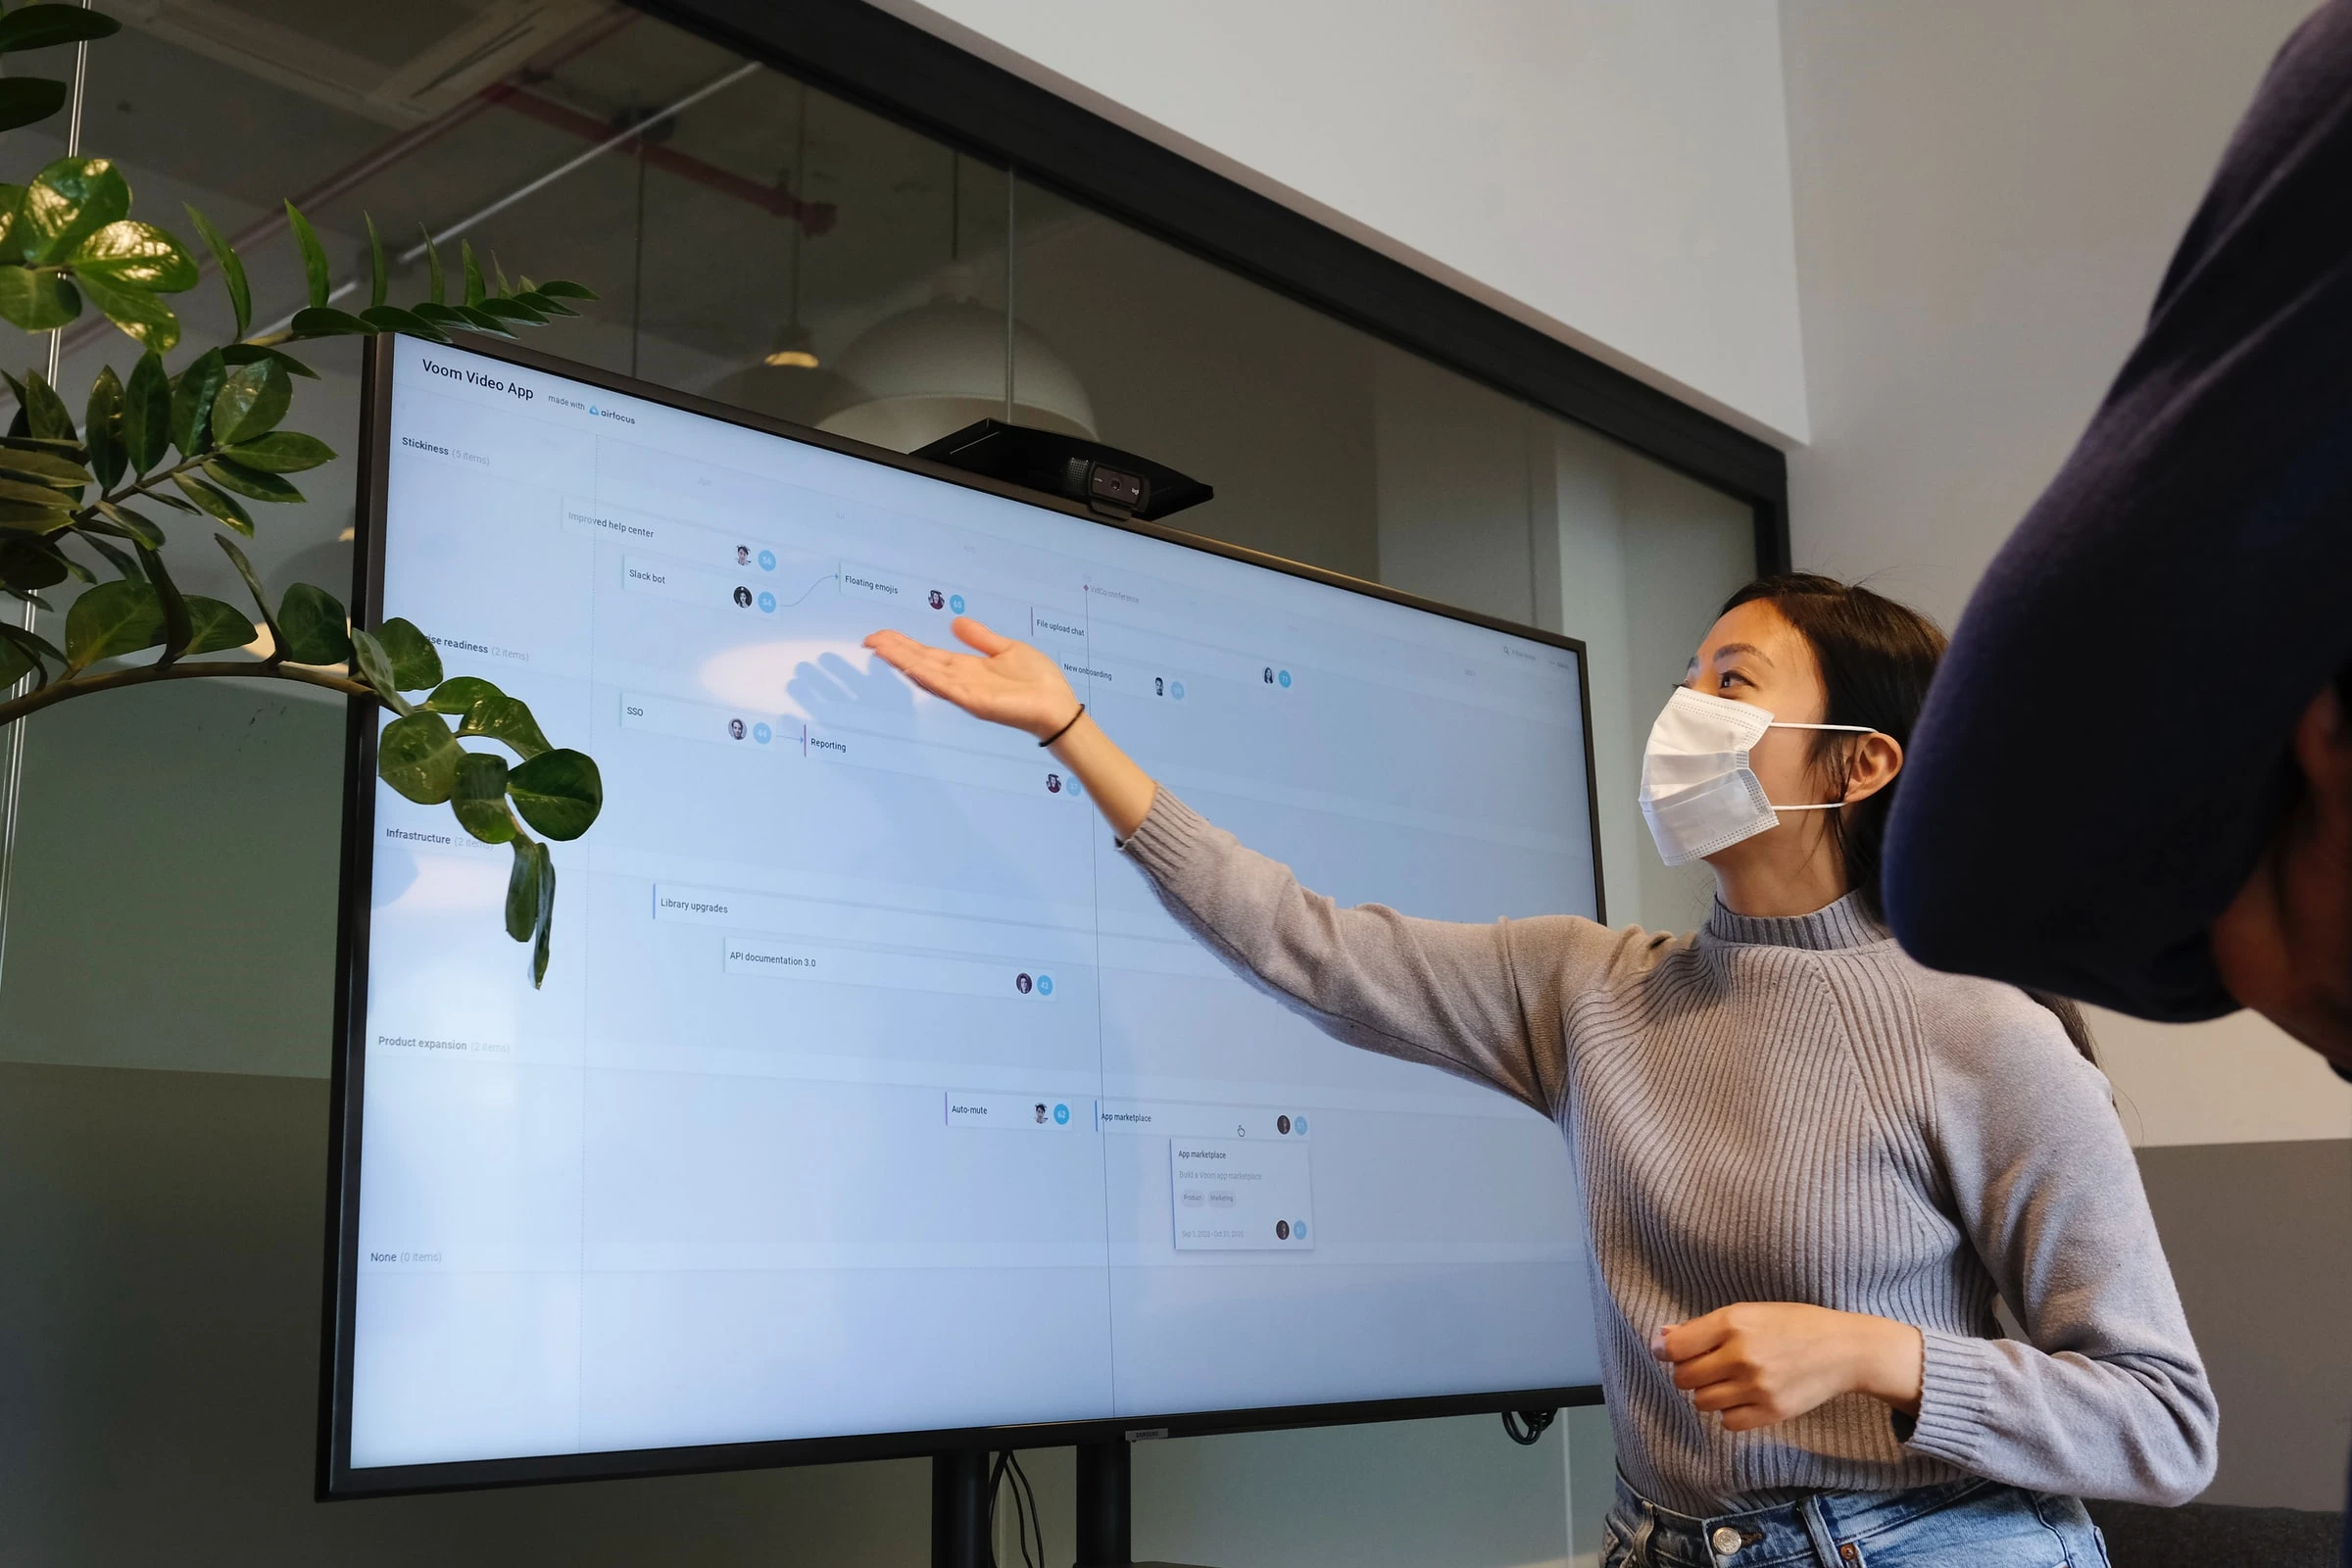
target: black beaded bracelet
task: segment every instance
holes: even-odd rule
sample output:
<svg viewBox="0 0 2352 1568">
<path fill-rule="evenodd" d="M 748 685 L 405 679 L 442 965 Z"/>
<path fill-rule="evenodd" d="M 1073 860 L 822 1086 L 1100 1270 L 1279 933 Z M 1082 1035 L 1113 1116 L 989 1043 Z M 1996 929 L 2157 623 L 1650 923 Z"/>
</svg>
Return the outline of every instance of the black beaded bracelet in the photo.
<svg viewBox="0 0 2352 1568">
<path fill-rule="evenodd" d="M 1087 711 L 1086 703 L 1081 702 L 1073 717 L 1051 736 L 1038 742 L 1040 749 L 1049 747 L 1065 735 Z"/>
</svg>

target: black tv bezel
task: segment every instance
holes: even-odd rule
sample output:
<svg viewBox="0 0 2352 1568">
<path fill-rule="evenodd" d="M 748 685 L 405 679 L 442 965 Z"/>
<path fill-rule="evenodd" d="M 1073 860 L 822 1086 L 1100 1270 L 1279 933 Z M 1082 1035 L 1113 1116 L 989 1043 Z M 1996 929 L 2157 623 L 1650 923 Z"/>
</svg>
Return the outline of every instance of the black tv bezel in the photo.
<svg viewBox="0 0 2352 1568">
<path fill-rule="evenodd" d="M 376 707 L 351 698 L 347 719 L 329 1140 L 319 1425 L 316 1495 L 323 1500 L 919 1456 L 951 1451 L 1024 1448 L 1553 1408 L 1601 1402 L 1600 1389 L 1591 1385 L 1070 1421 L 540 1455 L 353 1469 L 350 1446 L 370 888 L 374 837 Z M 1142 520 L 1108 518 L 1072 503 L 495 339 L 460 333 L 453 345 L 466 352 L 1069 515 L 1102 526 L 1168 542 L 1576 653 L 1596 917 L 1604 918 L 1588 653 L 1582 640 L 1463 610 L 1312 566 Z M 396 342 L 425 343 L 386 332 L 364 343 L 353 597 L 355 620 L 372 628 L 382 620 L 381 544 L 387 520 L 391 393 Z"/>
</svg>

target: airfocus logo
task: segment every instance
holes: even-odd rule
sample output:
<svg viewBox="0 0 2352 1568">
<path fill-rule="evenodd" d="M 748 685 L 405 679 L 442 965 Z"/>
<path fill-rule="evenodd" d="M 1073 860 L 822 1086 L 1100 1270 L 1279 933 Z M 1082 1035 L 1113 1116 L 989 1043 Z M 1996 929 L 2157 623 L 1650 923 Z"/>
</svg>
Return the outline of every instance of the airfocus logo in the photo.
<svg viewBox="0 0 2352 1568">
<path fill-rule="evenodd" d="M 534 390 L 516 381 L 505 381 L 479 371 L 463 369 L 419 357 L 424 371 L 449 379 L 458 380 L 491 391 L 505 392 L 527 403 L 536 397 Z"/>
</svg>

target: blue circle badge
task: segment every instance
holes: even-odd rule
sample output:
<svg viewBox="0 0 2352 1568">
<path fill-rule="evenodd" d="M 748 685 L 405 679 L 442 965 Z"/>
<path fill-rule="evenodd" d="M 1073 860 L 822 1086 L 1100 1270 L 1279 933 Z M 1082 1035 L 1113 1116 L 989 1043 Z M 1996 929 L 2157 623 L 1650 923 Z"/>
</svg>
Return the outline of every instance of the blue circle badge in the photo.
<svg viewBox="0 0 2352 1568">
<path fill-rule="evenodd" d="M 955 594 L 950 596 L 949 604 L 952 612 L 957 614 L 962 614 L 966 607 L 964 598 L 959 594 Z"/>
<path fill-rule="evenodd" d="M 1287 689 L 1292 685 L 1292 674 L 1285 669 L 1279 672 L 1278 679 L 1280 686 Z"/>
<path fill-rule="evenodd" d="M 762 549 L 757 557 L 760 566 L 764 570 L 774 570 L 776 564 L 776 557 L 772 551 Z"/>
<path fill-rule="evenodd" d="M 771 613 L 775 611 L 777 602 L 772 592 L 762 591 L 758 597 L 759 606 L 763 612 Z"/>
<path fill-rule="evenodd" d="M 1063 1103 L 1056 1103 L 1054 1108 L 1053 1114 L 1054 1122 L 1058 1125 L 1066 1125 L 1069 1120 L 1069 1111 L 1067 1105 Z"/>
<path fill-rule="evenodd" d="M 764 722 L 759 722 L 754 725 L 753 732 L 755 740 L 760 744 L 766 745 L 771 741 L 772 733 L 770 726 Z"/>
<path fill-rule="evenodd" d="M 1036 986 L 1038 993 L 1042 996 L 1052 996 L 1054 989 L 1054 983 L 1050 976 L 1041 974 L 1037 977 Z"/>
</svg>

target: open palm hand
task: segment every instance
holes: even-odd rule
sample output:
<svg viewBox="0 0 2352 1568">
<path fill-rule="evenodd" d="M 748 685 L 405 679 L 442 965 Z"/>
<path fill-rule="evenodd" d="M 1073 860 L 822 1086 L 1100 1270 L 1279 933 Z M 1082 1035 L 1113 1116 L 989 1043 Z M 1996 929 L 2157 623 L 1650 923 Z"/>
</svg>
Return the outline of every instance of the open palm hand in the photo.
<svg viewBox="0 0 2352 1568">
<path fill-rule="evenodd" d="M 1043 739 L 1067 725 L 1077 709 L 1077 699 L 1054 660 L 1032 646 L 1001 635 L 970 616 L 958 616 L 950 626 L 956 636 L 978 653 L 966 654 L 931 647 L 895 630 L 876 631 L 863 644 L 917 686 L 980 718 L 1019 729 Z"/>
</svg>

